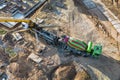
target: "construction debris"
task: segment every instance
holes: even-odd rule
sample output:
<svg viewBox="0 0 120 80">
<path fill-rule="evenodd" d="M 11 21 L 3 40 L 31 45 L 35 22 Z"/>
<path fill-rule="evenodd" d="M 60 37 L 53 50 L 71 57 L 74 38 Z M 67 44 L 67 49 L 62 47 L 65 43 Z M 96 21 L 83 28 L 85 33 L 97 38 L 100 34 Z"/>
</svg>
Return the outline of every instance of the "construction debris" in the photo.
<svg viewBox="0 0 120 80">
<path fill-rule="evenodd" d="M 2 47 L 3 46 L 3 42 L 0 38 L 0 47 Z"/>
<path fill-rule="evenodd" d="M 0 71 L 0 80 L 8 80 L 8 77 L 6 73 L 1 73 Z"/>
<path fill-rule="evenodd" d="M 49 56 L 46 61 L 46 64 L 49 65 L 53 65 L 54 64 L 54 60 L 52 60 L 50 56 Z"/>
<path fill-rule="evenodd" d="M 0 69 L 6 67 L 8 65 L 6 63 L 2 63 L 1 65 L 0 63 Z"/>
<path fill-rule="evenodd" d="M 56 1 L 56 6 L 61 8 L 65 8 L 65 4 L 63 4 L 63 3 L 58 1 L 57 3 Z"/>
<path fill-rule="evenodd" d="M 41 24 L 44 23 L 44 19 L 36 18 L 35 20 L 37 24 Z"/>
<path fill-rule="evenodd" d="M 9 55 L 9 57 L 13 58 L 13 57 L 17 56 L 17 53 L 11 48 L 5 48 L 5 52 Z"/>
<path fill-rule="evenodd" d="M 28 59 L 30 59 L 37 63 L 40 63 L 43 59 L 33 53 L 31 53 L 28 57 Z"/>
<path fill-rule="evenodd" d="M 6 30 L 0 29 L 0 35 L 2 35 L 6 34 L 7 31 Z"/>
<path fill-rule="evenodd" d="M 17 41 L 22 39 L 22 36 L 18 33 L 14 33 L 12 34 L 13 36 Z"/>
</svg>

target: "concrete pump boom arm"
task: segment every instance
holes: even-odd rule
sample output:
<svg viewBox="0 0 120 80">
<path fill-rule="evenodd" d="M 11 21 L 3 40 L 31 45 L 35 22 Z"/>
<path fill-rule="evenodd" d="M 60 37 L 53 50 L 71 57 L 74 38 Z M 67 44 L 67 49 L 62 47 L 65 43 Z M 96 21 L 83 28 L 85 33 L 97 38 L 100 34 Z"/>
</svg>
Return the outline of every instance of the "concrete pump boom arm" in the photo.
<svg viewBox="0 0 120 80">
<path fill-rule="evenodd" d="M 0 22 L 24 22 L 30 24 L 28 23 L 33 22 L 31 20 L 27 19 L 20 19 L 8 18 L 0 18 Z"/>
<path fill-rule="evenodd" d="M 36 24 L 29 19 L 21 19 L 9 18 L 5 18 L 1 17 L 0 20 L 0 22 L 23 22 L 28 24 L 29 28 L 32 28 L 36 26 Z"/>
</svg>

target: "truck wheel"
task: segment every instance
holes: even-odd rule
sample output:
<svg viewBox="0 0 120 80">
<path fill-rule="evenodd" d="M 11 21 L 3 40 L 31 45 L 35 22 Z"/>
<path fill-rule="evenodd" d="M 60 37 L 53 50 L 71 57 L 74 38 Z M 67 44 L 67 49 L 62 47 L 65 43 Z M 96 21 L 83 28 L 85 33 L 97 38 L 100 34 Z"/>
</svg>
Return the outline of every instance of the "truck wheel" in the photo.
<svg viewBox="0 0 120 80">
<path fill-rule="evenodd" d="M 65 53 L 64 56 L 66 57 L 70 56 L 70 53 Z"/>
<path fill-rule="evenodd" d="M 85 54 L 83 54 L 83 57 L 89 57 L 91 55 Z"/>
<path fill-rule="evenodd" d="M 46 40 L 46 42 L 48 45 L 52 45 L 50 44 L 52 43 Z"/>
</svg>

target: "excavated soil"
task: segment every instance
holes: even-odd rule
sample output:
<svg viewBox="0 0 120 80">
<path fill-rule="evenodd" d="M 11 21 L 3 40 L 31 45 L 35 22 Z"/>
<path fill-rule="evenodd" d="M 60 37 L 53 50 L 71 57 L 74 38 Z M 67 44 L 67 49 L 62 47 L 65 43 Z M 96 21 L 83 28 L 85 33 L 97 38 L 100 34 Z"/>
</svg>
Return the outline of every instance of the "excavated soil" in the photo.
<svg viewBox="0 0 120 80">
<path fill-rule="evenodd" d="M 120 20 L 120 0 L 118 3 L 118 8 L 115 2 L 114 3 L 112 6 L 112 0 L 101 0 L 111 11 L 112 12 L 116 15 L 114 16 L 117 16 Z M 115 0 L 113 0 L 113 1 L 114 1 Z"/>
<path fill-rule="evenodd" d="M 73 80 L 76 74 L 75 69 L 73 66 L 60 66 L 55 72 L 53 78 L 53 80 L 64 80 L 62 79 L 67 80 L 71 80 L 69 79 Z"/>
<path fill-rule="evenodd" d="M 71 62 L 69 63 L 63 64 L 58 67 L 54 70 L 54 73 L 52 73 L 52 78 L 53 76 L 52 80 L 91 80 L 90 75 L 81 67 L 80 69 L 82 70 L 77 70 L 76 67 L 80 67 L 81 66 L 76 66 L 72 63 Z"/>
</svg>

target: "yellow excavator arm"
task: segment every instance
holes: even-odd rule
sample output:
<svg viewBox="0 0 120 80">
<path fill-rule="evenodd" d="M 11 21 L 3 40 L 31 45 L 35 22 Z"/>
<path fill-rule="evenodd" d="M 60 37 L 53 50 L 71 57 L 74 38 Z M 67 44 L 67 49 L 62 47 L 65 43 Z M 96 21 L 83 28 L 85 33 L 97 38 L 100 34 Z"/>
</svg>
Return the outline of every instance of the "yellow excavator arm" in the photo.
<svg viewBox="0 0 120 80">
<path fill-rule="evenodd" d="M 33 28 L 35 25 L 35 23 L 28 19 L 20 19 L 8 18 L 0 18 L 0 22 L 24 22 L 28 24 L 30 28 Z"/>
<path fill-rule="evenodd" d="M 30 20 L 24 19 L 20 19 L 8 18 L 0 18 L 0 22 L 23 22 L 28 23 L 32 21 Z"/>
</svg>

